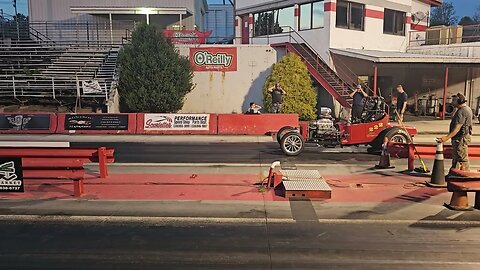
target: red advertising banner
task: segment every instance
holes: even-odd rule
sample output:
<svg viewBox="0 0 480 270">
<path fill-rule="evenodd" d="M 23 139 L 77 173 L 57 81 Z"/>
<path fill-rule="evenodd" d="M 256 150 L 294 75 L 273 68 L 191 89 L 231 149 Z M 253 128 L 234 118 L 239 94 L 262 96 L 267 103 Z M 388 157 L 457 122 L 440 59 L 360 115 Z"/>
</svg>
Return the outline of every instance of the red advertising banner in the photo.
<svg viewBox="0 0 480 270">
<path fill-rule="evenodd" d="M 212 34 L 212 31 L 206 32 L 202 32 L 194 30 L 164 30 L 163 32 L 165 37 L 170 39 L 173 43 L 184 44 L 204 44 L 206 43 L 206 39 Z"/>
<path fill-rule="evenodd" d="M 217 47 L 205 47 L 203 48 L 190 48 L 190 61 L 194 71 L 222 71 L 226 72 L 233 71 L 237 71 L 237 47 L 227 47 L 223 48 Z"/>
</svg>

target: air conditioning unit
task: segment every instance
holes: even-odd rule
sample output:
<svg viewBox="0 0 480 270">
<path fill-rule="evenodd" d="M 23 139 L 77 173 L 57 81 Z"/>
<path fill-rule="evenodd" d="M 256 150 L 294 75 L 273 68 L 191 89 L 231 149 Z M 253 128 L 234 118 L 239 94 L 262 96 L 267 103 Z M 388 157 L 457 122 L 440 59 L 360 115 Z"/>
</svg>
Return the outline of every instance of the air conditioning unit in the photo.
<svg viewBox="0 0 480 270">
<path fill-rule="evenodd" d="M 446 45 L 451 44 L 462 43 L 463 27 L 461 26 L 436 26 L 430 28 L 426 30 L 426 45 Z"/>
<path fill-rule="evenodd" d="M 449 28 L 445 26 L 436 26 L 434 27 L 428 28 L 426 31 L 426 45 L 437 45 L 448 44 L 449 34 Z"/>
<path fill-rule="evenodd" d="M 463 27 L 464 26 L 459 25 L 457 26 L 450 26 L 449 28 L 450 30 L 449 35 L 450 39 L 449 37 L 450 44 L 458 44 L 462 43 Z"/>
</svg>

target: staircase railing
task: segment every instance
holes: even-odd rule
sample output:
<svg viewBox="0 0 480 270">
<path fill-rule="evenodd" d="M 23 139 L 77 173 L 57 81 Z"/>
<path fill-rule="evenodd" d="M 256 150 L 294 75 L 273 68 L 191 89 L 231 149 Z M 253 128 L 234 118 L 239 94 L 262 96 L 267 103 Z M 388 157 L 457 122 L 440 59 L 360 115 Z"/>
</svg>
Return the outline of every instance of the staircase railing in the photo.
<svg viewBox="0 0 480 270">
<path fill-rule="evenodd" d="M 29 24 L 28 26 L 29 28 L 30 34 L 37 38 L 39 40 L 44 42 L 56 44 L 54 43 L 56 42 L 52 40 L 47 36 L 41 32 L 37 30 L 34 28 Z"/>
<path fill-rule="evenodd" d="M 329 66 L 328 69 L 325 66 L 325 61 L 322 59 L 320 54 L 301 36 L 297 31 L 290 27 L 284 27 L 281 29 L 287 28 L 288 30 L 289 43 L 293 42 L 299 44 L 304 44 L 309 50 L 305 49 L 302 45 L 301 47 L 302 51 L 315 60 L 315 68 L 320 69 L 322 69 L 329 77 L 335 81 L 342 78 L 335 76 L 337 75 L 332 75 L 332 71 Z M 352 86 L 347 84 L 347 87 L 352 87 Z M 339 83 L 343 83 L 343 80 L 339 82 Z"/>
<path fill-rule="evenodd" d="M 296 30 L 289 26 L 284 26 L 280 28 L 287 31 L 282 31 L 281 33 L 269 35 L 268 39 L 272 38 L 277 37 L 287 36 L 290 43 L 303 43 L 311 52 L 304 49 L 302 50 L 315 59 L 317 66 L 322 68 L 332 79 L 337 80 L 337 78 L 329 73 L 334 72 L 329 66 L 327 70 L 324 65 L 326 65 L 327 61 L 321 58 L 321 54 L 316 51 Z M 350 82 L 343 78 L 337 75 L 346 85 L 348 89 L 353 89 L 355 85 L 360 82 L 367 92 L 374 93 L 374 91 L 367 85 L 360 80 L 358 75 L 351 70 L 345 63 L 338 58 L 336 58 L 335 62 L 342 65 L 336 65 L 336 70 L 340 73 L 345 74 L 347 78 L 353 78 L 357 79 Z M 312 51 L 315 55 L 311 54 Z"/>
<path fill-rule="evenodd" d="M 360 83 L 364 89 L 366 89 L 368 94 L 369 93 L 374 94 L 375 92 L 365 83 L 361 80 L 360 80 L 358 75 L 353 71 L 349 68 L 347 64 L 339 58 L 337 57 L 334 61 L 339 64 L 341 64 L 344 68 L 337 66 L 337 69 L 346 74 L 347 76 L 352 75 L 352 77 L 356 78 L 356 84 Z M 333 59 L 333 56 L 331 52 L 330 54 Z M 345 70 L 346 68 L 346 72 Z"/>
</svg>

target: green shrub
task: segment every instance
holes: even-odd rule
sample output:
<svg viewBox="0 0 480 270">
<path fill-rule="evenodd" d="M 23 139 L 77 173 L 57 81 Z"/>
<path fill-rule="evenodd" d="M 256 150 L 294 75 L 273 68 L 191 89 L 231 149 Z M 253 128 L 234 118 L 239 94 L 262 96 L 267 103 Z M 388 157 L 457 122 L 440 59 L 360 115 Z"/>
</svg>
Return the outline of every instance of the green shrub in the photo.
<svg viewBox="0 0 480 270">
<path fill-rule="evenodd" d="M 279 83 L 281 87 L 285 90 L 287 94 L 283 96 L 282 113 L 294 113 L 298 114 L 301 120 L 311 120 L 316 119 L 317 115 L 316 113 L 317 93 L 313 87 L 311 78 L 306 66 L 299 56 L 290 53 L 285 56 L 276 64 L 273 67 L 272 73 L 267 79 L 264 86 L 264 105 L 267 111 L 272 112 L 272 101 L 271 94 L 267 91 L 269 87 L 274 86 L 275 83 Z"/>
<path fill-rule="evenodd" d="M 131 43 L 124 46 L 119 55 L 119 67 L 120 77 L 118 86 L 122 111 L 135 112 L 176 112 L 182 108 L 185 95 L 192 90 L 193 86 L 192 82 L 193 74 L 192 68 L 187 57 L 181 56 L 170 41 L 165 38 L 159 30 L 155 26 L 143 24 L 137 27 L 132 34 L 132 39 Z"/>
</svg>

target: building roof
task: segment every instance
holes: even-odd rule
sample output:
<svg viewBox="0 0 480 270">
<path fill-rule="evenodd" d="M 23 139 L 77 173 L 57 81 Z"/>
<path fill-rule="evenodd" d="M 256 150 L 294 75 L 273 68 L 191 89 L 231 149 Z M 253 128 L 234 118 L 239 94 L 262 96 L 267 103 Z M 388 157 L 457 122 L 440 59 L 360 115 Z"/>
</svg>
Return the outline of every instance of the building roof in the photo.
<svg viewBox="0 0 480 270">
<path fill-rule="evenodd" d="M 419 1 L 424 2 L 431 5 L 432 6 L 441 6 L 443 4 L 443 0 L 421 0 Z"/>
<path fill-rule="evenodd" d="M 329 50 L 334 54 L 340 55 L 353 58 L 360 59 L 377 63 L 428 63 L 451 64 L 480 64 L 480 58 L 464 57 L 453 56 L 435 55 L 420 54 L 390 51 L 365 50 L 359 49 L 335 49 L 333 48 Z"/>
<path fill-rule="evenodd" d="M 158 14 L 194 14 L 188 8 L 184 7 L 174 7 L 176 8 L 168 7 L 141 8 L 133 7 L 110 7 L 100 6 L 98 7 L 94 6 L 78 7 L 74 6 L 70 8 L 71 12 L 75 14 L 77 13 L 84 14 L 145 14 L 149 14 L 153 15 Z"/>
</svg>

